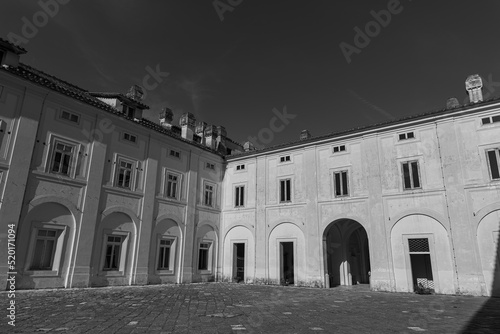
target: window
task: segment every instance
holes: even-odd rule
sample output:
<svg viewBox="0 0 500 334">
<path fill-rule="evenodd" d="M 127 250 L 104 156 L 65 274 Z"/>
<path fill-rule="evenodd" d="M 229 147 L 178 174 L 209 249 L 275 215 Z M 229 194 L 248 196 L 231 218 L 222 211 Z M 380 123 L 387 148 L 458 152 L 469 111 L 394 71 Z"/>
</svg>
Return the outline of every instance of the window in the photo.
<svg viewBox="0 0 500 334">
<path fill-rule="evenodd" d="M 177 199 L 178 197 L 178 193 L 180 178 L 180 176 L 172 173 L 167 173 L 166 195 L 167 197 Z"/>
<path fill-rule="evenodd" d="M 213 204 L 214 198 L 215 186 L 211 184 L 205 184 L 204 191 L 204 205 L 212 207 L 214 203 Z"/>
<path fill-rule="evenodd" d="M 172 150 L 171 149 L 169 153 L 170 155 L 171 156 L 176 158 L 180 158 L 180 151 Z"/>
<path fill-rule="evenodd" d="M 500 149 L 493 149 L 495 150 L 491 150 L 487 151 L 487 157 L 489 164 L 490 171 L 490 175 L 492 180 L 496 180 L 500 179 Z"/>
<path fill-rule="evenodd" d="M 414 132 L 409 132 L 407 133 L 403 133 L 399 134 L 399 140 L 404 140 L 411 139 L 415 138 Z"/>
<path fill-rule="evenodd" d="M 75 145 L 70 144 L 61 142 L 56 140 L 54 143 L 54 150 L 53 148 L 50 170 L 51 174 L 52 173 L 70 176 L 71 170 L 71 165 L 74 159 Z"/>
<path fill-rule="evenodd" d="M 348 172 L 346 171 L 341 171 L 339 172 L 335 172 L 334 174 L 335 190 L 335 195 L 336 197 L 347 196 L 349 195 L 348 186 Z"/>
<path fill-rule="evenodd" d="M 130 189 L 132 188 L 133 163 L 133 162 L 129 161 L 119 158 L 118 161 L 117 165 L 116 180 L 116 186 L 123 188 Z"/>
<path fill-rule="evenodd" d="M 36 234 L 35 247 L 33 254 L 33 258 L 31 264 L 31 270 L 52 270 L 58 235 L 58 231 L 51 229 L 38 229 Z"/>
<path fill-rule="evenodd" d="M 211 170 L 215 170 L 215 165 L 211 163 L 207 162 L 205 166 L 206 168 Z"/>
<path fill-rule="evenodd" d="M 235 189 L 235 207 L 240 207 L 244 206 L 244 186 L 237 186 Z"/>
<path fill-rule="evenodd" d="M 245 170 L 245 166 L 243 163 L 242 165 L 238 165 L 236 166 L 236 170 Z"/>
<path fill-rule="evenodd" d="M 280 180 L 280 202 L 290 202 L 291 200 L 291 179 L 283 179 L 285 180 Z"/>
<path fill-rule="evenodd" d="M 79 120 L 80 116 L 76 114 L 66 111 L 63 110 L 61 113 L 60 118 L 74 123 L 79 123 Z"/>
<path fill-rule="evenodd" d="M 346 146 L 344 145 L 339 145 L 341 146 L 337 146 L 333 147 L 333 153 L 344 152 L 346 151 Z"/>
<path fill-rule="evenodd" d="M 409 132 L 407 133 L 403 133 L 399 134 L 399 140 L 404 140 L 411 139 L 415 138 L 414 132 Z"/>
<path fill-rule="evenodd" d="M 210 253 L 211 243 L 209 242 L 201 242 L 200 245 L 199 249 L 198 268 L 200 270 L 209 270 L 210 263 Z"/>
<path fill-rule="evenodd" d="M 284 156 L 280 157 L 280 161 L 281 163 L 286 162 L 287 162 L 291 161 L 291 157 L 288 155 L 289 156 Z"/>
<path fill-rule="evenodd" d="M 137 139 L 138 138 L 134 135 L 127 133 L 123 133 L 123 138 L 124 140 L 129 141 L 133 143 L 136 143 Z"/>
<path fill-rule="evenodd" d="M 496 115 L 494 116 L 486 117 L 481 119 L 483 125 L 494 123 L 500 122 L 500 115 Z"/>
<path fill-rule="evenodd" d="M 132 107 L 124 105 L 123 107 L 123 111 L 127 117 L 134 118 L 135 114 L 135 109 Z"/>
<path fill-rule="evenodd" d="M 172 249 L 173 240 L 171 239 L 161 239 L 159 240 L 158 261 L 157 270 L 171 270 L 172 265 L 171 260 L 171 247 Z"/>
<path fill-rule="evenodd" d="M 105 258 L 103 270 L 106 271 L 119 271 L 120 267 L 121 248 L 123 240 L 123 236 L 108 235 L 106 239 Z"/>
<path fill-rule="evenodd" d="M 421 187 L 419 175 L 419 171 L 418 162 L 416 161 L 410 161 L 412 162 L 407 162 L 402 164 L 403 176 L 404 189 L 414 189 L 419 188 Z"/>
</svg>

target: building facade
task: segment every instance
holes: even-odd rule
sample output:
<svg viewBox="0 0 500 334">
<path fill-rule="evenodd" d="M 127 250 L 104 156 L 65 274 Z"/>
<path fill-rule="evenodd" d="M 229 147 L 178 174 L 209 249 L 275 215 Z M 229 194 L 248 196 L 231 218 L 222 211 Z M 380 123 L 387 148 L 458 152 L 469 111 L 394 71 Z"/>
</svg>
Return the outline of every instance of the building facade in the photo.
<svg viewBox="0 0 500 334">
<path fill-rule="evenodd" d="M 480 77 L 472 76 L 465 82 L 472 103 L 462 106 L 451 99 L 446 109 L 402 120 L 314 138 L 305 131 L 297 142 L 255 151 L 248 142 L 242 146 L 228 138 L 225 128 L 196 121 L 190 113 L 182 115 L 178 126 L 172 124 L 173 114 L 168 108 L 161 111 L 158 123 L 143 119 L 142 89 L 134 85 L 127 94 L 89 92 L 18 62 L 25 50 L 0 39 L 0 223 L 0 248 L 7 249 L 15 242 L 15 260 L 6 256 L 0 260 L 2 283 L 10 272 L 16 272 L 17 289 L 78 287 L 222 281 L 326 287 L 368 283 L 373 290 L 411 292 L 422 288 L 445 294 L 500 295 L 498 243 L 500 223 L 500 100 L 482 101 Z M 11 225 L 15 233 L 6 233 Z"/>
</svg>

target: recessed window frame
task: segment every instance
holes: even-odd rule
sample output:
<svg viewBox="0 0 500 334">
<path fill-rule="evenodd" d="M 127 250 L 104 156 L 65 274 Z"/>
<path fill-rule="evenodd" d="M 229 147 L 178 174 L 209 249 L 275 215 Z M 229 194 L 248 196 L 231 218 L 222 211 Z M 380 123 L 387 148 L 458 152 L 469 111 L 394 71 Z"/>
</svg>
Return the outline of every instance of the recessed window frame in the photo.
<svg viewBox="0 0 500 334">
<path fill-rule="evenodd" d="M 80 124 L 81 115 L 77 113 L 72 112 L 64 109 L 61 109 L 59 113 L 59 119 L 65 122 L 78 125 Z"/>
<path fill-rule="evenodd" d="M 50 140 L 50 144 L 47 156 L 45 170 L 47 173 L 64 177 L 75 178 L 78 166 L 79 153 L 82 147 L 82 144 L 77 142 L 66 139 L 59 136 L 51 135 Z M 63 153 L 59 151 L 58 144 L 60 145 L 67 146 L 72 148 L 68 164 L 68 168 L 66 173 L 62 171 L 58 172 L 54 171 L 55 164 L 55 160 L 57 156 L 57 153 Z"/>
<path fill-rule="evenodd" d="M 118 154 L 115 161 L 114 176 L 113 185 L 115 187 L 132 191 L 135 190 L 135 183 L 136 173 L 138 161 L 119 155 Z M 125 170 L 129 170 L 130 171 L 128 187 L 126 183 L 120 184 L 120 177 L 122 168 L 124 171 L 123 175 L 126 176 Z M 130 164 L 130 167 L 129 167 L 121 163 Z"/>
<path fill-rule="evenodd" d="M 347 145 L 343 144 L 341 145 L 333 146 L 332 148 L 332 152 L 333 154 L 337 154 L 346 153 L 347 151 Z"/>
<path fill-rule="evenodd" d="M 420 161 L 416 160 L 401 161 L 401 166 L 402 186 L 404 191 L 410 191 L 415 190 L 422 189 L 422 181 L 420 167 Z M 405 174 L 405 165 L 408 165 L 408 180 Z M 419 179 L 417 180 L 418 184 L 416 187 L 415 183 L 415 175 Z M 407 187 L 407 179 L 409 182 L 409 187 Z M 413 167 L 416 166 L 416 170 L 415 167 Z"/>
<path fill-rule="evenodd" d="M 416 139 L 415 131 L 410 131 L 406 132 L 398 133 L 398 141 L 412 140 Z"/>
<path fill-rule="evenodd" d="M 176 200 L 180 200 L 181 197 L 182 185 L 183 174 L 179 172 L 168 169 L 165 169 L 164 176 L 164 185 L 163 194 L 165 198 Z M 173 184 L 176 183 L 175 192 L 174 196 L 172 196 L 172 189 L 174 188 Z M 178 180 L 171 179 L 170 176 L 178 178 L 176 179 Z M 172 183 L 172 185 L 169 189 L 169 183 Z"/>
<path fill-rule="evenodd" d="M 180 150 L 170 149 L 169 148 L 169 152 L 168 155 L 173 158 L 180 159 L 181 159 L 181 152 Z"/>
<path fill-rule="evenodd" d="M 241 165 L 236 165 L 236 171 L 241 171 L 239 172 L 244 171 L 246 170 L 246 168 L 245 164 L 239 164 Z"/>
<path fill-rule="evenodd" d="M 292 193 L 293 191 L 292 179 L 291 177 L 288 177 L 284 178 L 280 178 L 278 181 L 278 190 L 279 202 L 282 203 L 291 203 L 293 199 Z"/>
<path fill-rule="evenodd" d="M 209 274 L 212 272 L 213 262 L 213 255 L 214 241 L 210 240 L 202 239 L 198 244 L 197 268 L 198 271 L 202 274 Z"/>
<path fill-rule="evenodd" d="M 213 171 L 215 171 L 215 165 L 214 163 L 206 162 L 205 165 L 205 169 Z"/>
<path fill-rule="evenodd" d="M 59 275 L 64 262 L 66 242 L 67 236 L 69 232 L 69 228 L 67 225 L 63 225 L 39 222 L 33 222 L 31 230 L 30 242 L 28 247 L 27 260 L 25 266 L 25 271 L 29 273 L 33 273 L 44 276 L 57 276 Z M 33 267 L 35 254 L 37 250 L 36 244 L 39 239 L 39 230 L 55 231 L 55 235 L 54 239 L 55 243 L 53 250 L 51 252 L 51 264 L 49 268 L 45 269 Z"/>
<path fill-rule="evenodd" d="M 245 206 L 245 185 L 239 184 L 234 186 L 234 204 L 235 208 L 240 208 Z"/>
<path fill-rule="evenodd" d="M 206 181 L 203 182 L 202 197 L 202 202 L 204 206 L 214 208 L 216 203 L 216 197 L 217 191 L 216 184 L 212 182 Z"/>
<path fill-rule="evenodd" d="M 350 195 L 350 189 L 349 170 L 345 169 L 341 169 L 343 170 L 337 170 L 332 172 L 333 178 L 333 189 L 334 197 L 338 198 L 343 197 L 349 197 Z"/>
<path fill-rule="evenodd" d="M 174 236 L 168 236 L 159 234 L 157 237 L 157 242 L 155 264 L 155 271 L 159 274 L 169 274 L 171 275 L 175 273 L 176 261 L 176 252 L 177 238 Z M 165 252 L 164 248 L 169 248 L 168 261 L 168 266 L 166 269 L 164 266 L 160 267 L 160 263 L 162 259 L 161 254 Z M 165 242 L 169 242 L 171 244 L 167 245 L 161 244 Z"/>
<path fill-rule="evenodd" d="M 486 160 L 488 168 L 489 176 L 491 181 L 500 181 L 500 148 L 491 148 L 486 150 Z"/>
<path fill-rule="evenodd" d="M 496 114 L 498 115 L 494 115 L 483 117 L 482 116 L 480 120 L 482 126 L 487 126 L 500 125 L 500 114 Z"/>
<path fill-rule="evenodd" d="M 137 144 L 138 142 L 138 136 L 134 134 L 132 134 L 128 132 L 122 132 L 122 136 L 121 137 L 122 141 L 133 144 Z"/>
<path fill-rule="evenodd" d="M 102 247 L 101 252 L 101 259 L 99 268 L 100 272 L 107 276 L 123 276 L 126 270 L 127 261 L 128 257 L 128 251 L 130 240 L 130 232 L 126 231 L 109 230 L 107 229 L 103 231 Z M 118 268 L 105 268 L 106 262 L 106 258 L 108 247 L 108 237 L 119 237 L 121 241 L 120 244 L 118 263 Z M 117 243 L 112 243 L 115 245 Z"/>
<path fill-rule="evenodd" d="M 287 155 L 283 156 L 280 156 L 279 159 L 279 163 L 281 164 L 290 163 L 292 162 L 291 155 Z"/>
</svg>

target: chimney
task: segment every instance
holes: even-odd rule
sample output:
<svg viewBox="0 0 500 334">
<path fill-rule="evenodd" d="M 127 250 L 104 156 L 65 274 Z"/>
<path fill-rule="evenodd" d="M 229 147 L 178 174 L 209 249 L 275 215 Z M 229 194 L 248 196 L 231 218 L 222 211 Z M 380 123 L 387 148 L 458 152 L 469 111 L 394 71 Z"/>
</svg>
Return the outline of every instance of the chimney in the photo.
<svg viewBox="0 0 500 334">
<path fill-rule="evenodd" d="M 457 98 L 449 98 L 446 103 L 446 109 L 448 110 L 456 108 L 460 106 L 460 105 Z"/>
<path fill-rule="evenodd" d="M 143 100 L 144 96 L 144 93 L 142 87 L 137 85 L 133 85 L 126 94 L 127 97 L 134 100 L 139 102 Z"/>
<path fill-rule="evenodd" d="M 204 133 L 207 126 L 207 123 L 202 121 L 198 121 L 195 128 L 195 134 L 199 136 L 201 139 L 201 143 L 202 145 L 206 145 L 205 137 Z"/>
<path fill-rule="evenodd" d="M 309 131 L 307 130 L 302 130 L 300 136 L 300 140 L 303 140 L 311 138 L 311 135 Z"/>
<path fill-rule="evenodd" d="M 248 141 L 244 143 L 243 146 L 244 151 L 247 152 L 255 150 L 254 144 L 249 141 Z"/>
<path fill-rule="evenodd" d="M 207 125 L 205 129 L 204 134 L 206 146 L 212 149 L 215 149 L 216 147 L 216 138 L 218 133 L 217 131 L 217 127 L 213 125 Z"/>
<path fill-rule="evenodd" d="M 189 113 L 184 113 L 181 117 L 179 121 L 179 125 L 181 126 L 181 134 L 182 138 L 192 141 L 195 128 L 195 118 L 193 114 L 188 112 Z"/>
<path fill-rule="evenodd" d="M 481 77 L 477 74 L 473 75 L 471 75 L 467 78 L 465 84 L 467 92 L 468 90 L 470 103 L 475 103 L 482 102 L 483 100 L 482 89 L 483 85 Z"/>
<path fill-rule="evenodd" d="M 216 148 L 218 151 L 224 154 L 228 153 L 227 152 L 226 143 L 227 132 L 224 126 L 217 126 L 217 137 L 216 142 L 217 140 Z"/>
<path fill-rule="evenodd" d="M 174 114 L 170 108 L 163 108 L 161 112 L 159 114 L 159 118 L 160 124 L 162 127 L 170 130 L 172 127 L 172 122 Z"/>
</svg>

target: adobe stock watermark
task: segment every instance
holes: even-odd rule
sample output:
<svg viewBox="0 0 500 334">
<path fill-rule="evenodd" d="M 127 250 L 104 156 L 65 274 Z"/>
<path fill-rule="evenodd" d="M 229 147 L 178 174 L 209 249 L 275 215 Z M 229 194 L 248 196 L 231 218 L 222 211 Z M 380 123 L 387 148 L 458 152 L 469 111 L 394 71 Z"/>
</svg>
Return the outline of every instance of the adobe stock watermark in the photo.
<svg viewBox="0 0 500 334">
<path fill-rule="evenodd" d="M 274 139 L 275 133 L 279 133 L 283 131 L 288 124 L 289 124 L 291 120 L 295 119 L 298 115 L 288 113 L 285 105 L 282 112 L 275 108 L 272 109 L 272 111 L 275 116 L 270 119 L 269 123 L 269 127 L 262 128 L 258 133 L 257 136 L 249 136 L 247 139 L 257 148 L 263 148 L 267 144 L 271 143 Z M 278 121 L 282 124 L 277 123 Z"/>
<path fill-rule="evenodd" d="M 382 28 L 386 28 L 390 24 L 393 15 L 400 14 L 404 9 L 399 0 L 388 0 L 387 9 L 383 9 L 377 12 L 373 10 L 369 12 L 374 19 L 365 24 L 363 32 L 358 26 L 354 26 L 355 35 L 353 39 L 354 46 L 345 42 L 341 42 L 339 46 L 348 64 L 352 63 L 352 58 L 353 54 L 360 54 L 362 49 L 366 48 L 370 43 L 372 38 L 374 38 L 378 36 L 382 30 Z M 411 2 L 413 0 L 407 0 Z"/>
<path fill-rule="evenodd" d="M 212 4 L 220 20 L 223 21 L 224 19 L 224 13 L 226 12 L 230 12 L 234 11 L 235 7 L 239 6 L 243 1 L 244 0 L 214 0 Z"/>
<path fill-rule="evenodd" d="M 31 20 L 24 16 L 20 19 L 23 23 L 21 30 L 21 35 L 11 32 L 7 36 L 8 40 L 15 45 L 26 44 L 38 34 L 40 28 L 45 27 L 48 23 L 50 18 L 54 18 L 58 14 L 60 9 L 60 5 L 64 5 L 70 2 L 70 0 L 39 0 L 37 3 L 41 9 L 33 14 L 33 16 Z"/>
</svg>

